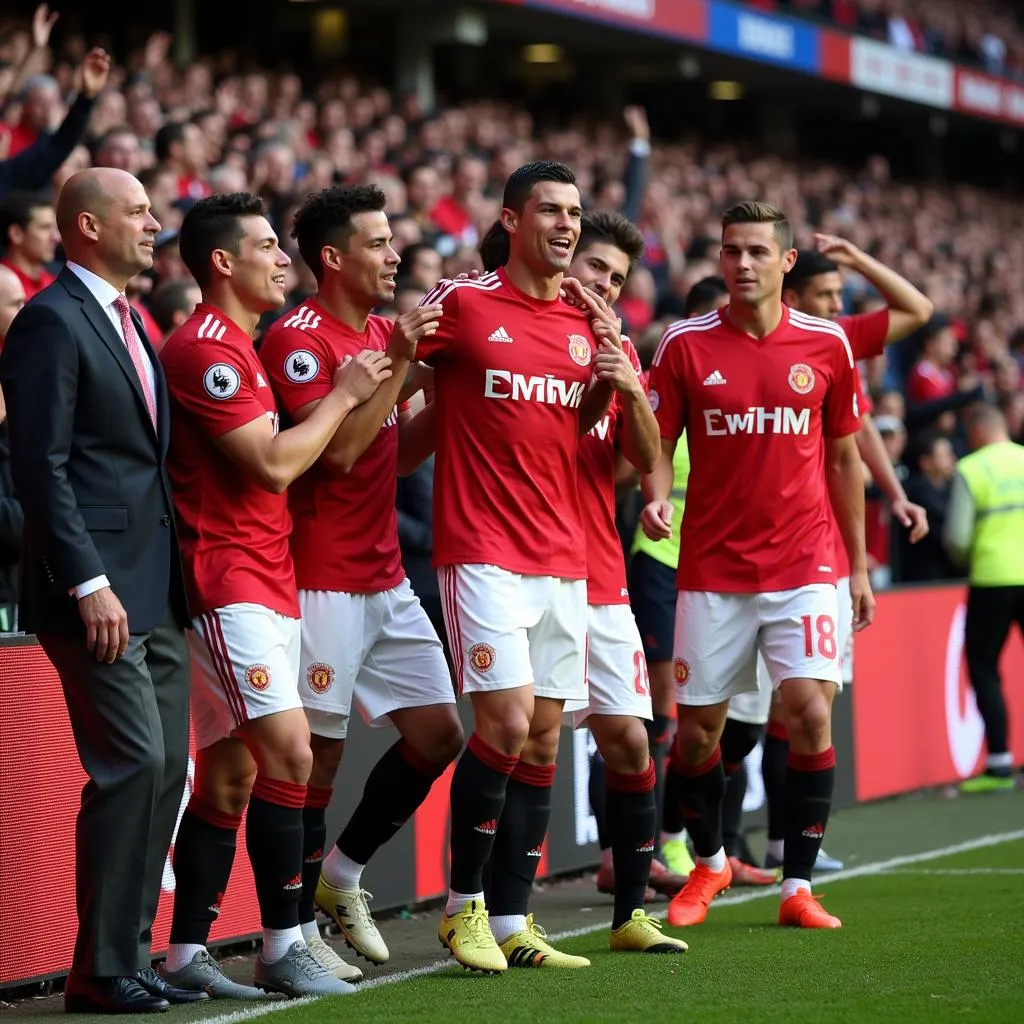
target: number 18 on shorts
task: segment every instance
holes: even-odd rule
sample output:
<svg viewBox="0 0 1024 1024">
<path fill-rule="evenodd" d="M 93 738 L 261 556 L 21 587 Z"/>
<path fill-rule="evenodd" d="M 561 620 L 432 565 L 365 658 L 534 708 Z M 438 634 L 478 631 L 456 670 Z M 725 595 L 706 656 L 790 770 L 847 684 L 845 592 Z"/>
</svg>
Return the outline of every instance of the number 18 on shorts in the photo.
<svg viewBox="0 0 1024 1024">
<path fill-rule="evenodd" d="M 806 678 L 832 682 L 841 688 L 842 678 L 838 625 L 839 614 L 836 587 L 829 584 L 813 584 L 791 590 L 757 594 L 720 593 L 701 591 L 680 591 L 677 599 L 674 647 L 674 671 L 677 703 L 702 707 L 720 703 L 734 695 L 757 690 L 757 654 L 761 652 L 773 689 L 786 679 Z"/>
</svg>

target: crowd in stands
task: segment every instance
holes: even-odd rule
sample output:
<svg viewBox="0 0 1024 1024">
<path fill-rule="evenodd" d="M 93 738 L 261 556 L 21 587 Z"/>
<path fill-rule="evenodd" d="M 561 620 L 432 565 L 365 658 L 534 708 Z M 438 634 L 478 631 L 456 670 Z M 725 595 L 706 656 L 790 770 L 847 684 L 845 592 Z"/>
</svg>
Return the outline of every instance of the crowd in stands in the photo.
<svg viewBox="0 0 1024 1024">
<path fill-rule="evenodd" d="M 983 69 L 994 75 L 1024 80 L 1024 18 L 1019 4 L 1005 0 L 750 0 L 751 6 L 767 10 L 780 10 L 795 15 L 828 21 L 845 30 L 877 39 L 904 51 L 928 54 L 958 63 Z"/>
<path fill-rule="evenodd" d="M 294 209 L 310 191 L 338 181 L 375 181 L 385 189 L 396 247 L 403 256 L 394 313 L 415 305 L 438 278 L 480 268 L 477 243 L 498 214 L 502 182 L 515 167 L 533 158 L 561 159 L 574 167 L 586 206 L 620 209 L 639 223 L 647 240 L 647 255 L 624 290 L 619 311 L 640 348 L 650 354 L 666 324 L 682 316 L 683 298 L 695 282 L 716 271 L 720 213 L 736 199 L 762 199 L 787 211 L 805 248 L 818 230 L 847 238 L 919 285 L 939 313 L 926 329 L 862 369 L 875 399 L 877 420 L 896 462 L 937 482 L 963 444 L 957 412 L 981 396 L 1000 403 L 1015 438 L 1024 439 L 1024 296 L 1017 277 L 1024 262 L 1024 204 L 1007 196 L 971 187 L 894 180 L 885 157 L 874 155 L 856 170 L 808 160 L 794 163 L 744 143 L 723 146 L 692 137 L 651 141 L 643 110 L 629 108 L 620 120 L 583 117 L 550 130 L 537 128 L 530 111 L 483 99 L 425 112 L 415 101 L 340 73 L 310 86 L 295 75 L 235 71 L 228 56 L 199 60 L 182 69 L 171 63 L 169 36 L 157 34 L 141 50 L 116 61 L 92 106 L 84 135 L 41 192 L 9 194 L 0 212 L 0 246 L 29 291 L 47 281 L 58 245 L 51 198 L 74 170 L 92 164 L 119 167 L 141 177 L 161 226 L 153 272 L 134 280 L 131 296 L 156 343 L 187 315 L 199 294 L 177 254 L 176 229 L 191 202 L 214 191 L 255 190 L 265 197 L 274 225 L 294 257 L 289 292 L 294 304 L 316 287 L 288 236 Z M 14 157 L 61 123 L 80 84 L 86 41 L 66 35 L 49 47 L 49 17 L 37 15 L 33 28 L 0 35 L 0 159 Z M 848 310 L 872 309 L 881 300 L 852 274 L 847 279 Z M 916 4 L 861 0 L 856 14 L 889 17 Z M 996 6 L 979 2 L 953 7 L 999 18 Z M 843 6 L 790 1 L 788 7 L 836 11 Z M 876 547 L 878 559 L 888 558 L 887 542 Z"/>
</svg>

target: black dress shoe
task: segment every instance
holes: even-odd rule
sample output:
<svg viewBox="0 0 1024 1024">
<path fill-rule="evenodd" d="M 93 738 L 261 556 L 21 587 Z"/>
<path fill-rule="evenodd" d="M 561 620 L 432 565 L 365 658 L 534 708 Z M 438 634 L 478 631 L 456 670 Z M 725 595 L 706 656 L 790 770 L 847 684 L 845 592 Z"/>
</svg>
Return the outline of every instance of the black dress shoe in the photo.
<svg viewBox="0 0 1024 1024">
<path fill-rule="evenodd" d="M 64 990 L 65 1013 L 93 1013 L 116 1014 L 154 1013 L 168 1010 L 170 1005 L 167 999 L 151 994 L 133 977 L 93 977 L 79 976 L 72 973 L 67 978 Z"/>
<path fill-rule="evenodd" d="M 153 968 L 147 968 L 139 971 L 137 977 L 138 984 L 154 997 L 161 998 L 171 1004 L 177 1004 L 192 1003 L 207 1000 L 211 997 L 205 990 L 190 990 L 172 986 Z"/>
</svg>

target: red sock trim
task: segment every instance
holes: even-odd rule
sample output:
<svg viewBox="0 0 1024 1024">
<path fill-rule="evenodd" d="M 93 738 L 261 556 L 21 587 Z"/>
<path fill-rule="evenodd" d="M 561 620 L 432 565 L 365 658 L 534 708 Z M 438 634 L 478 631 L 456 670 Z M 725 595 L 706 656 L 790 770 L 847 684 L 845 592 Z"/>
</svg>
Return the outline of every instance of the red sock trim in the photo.
<svg viewBox="0 0 1024 1024">
<path fill-rule="evenodd" d="M 301 809 L 305 806 L 307 789 L 307 785 L 257 775 L 252 792 L 252 796 L 263 800 L 268 803 L 289 808 Z"/>
<path fill-rule="evenodd" d="M 553 785 L 556 769 L 556 765 L 535 765 L 519 760 L 511 774 L 512 778 L 524 784 L 539 788 L 549 788 Z"/>
<path fill-rule="evenodd" d="M 518 755 L 510 755 L 504 754 L 492 748 L 474 732 L 470 737 L 466 748 L 483 763 L 494 770 L 506 775 L 511 775 L 519 760 Z"/>
<path fill-rule="evenodd" d="M 681 775 L 689 777 L 696 777 L 707 773 L 714 769 L 721 761 L 721 749 L 717 745 L 711 756 L 704 762 L 694 765 L 685 763 L 676 745 L 672 753 L 672 765 Z"/>
<path fill-rule="evenodd" d="M 742 766 L 742 762 L 723 762 L 724 771 L 727 777 L 735 774 Z"/>
<path fill-rule="evenodd" d="M 215 827 L 230 831 L 237 832 L 240 827 L 242 819 L 241 815 L 234 815 L 219 810 L 206 802 L 193 792 L 186 809 L 197 818 Z"/>
<path fill-rule="evenodd" d="M 826 750 L 816 754 L 806 755 L 794 753 L 791 749 L 787 756 L 787 766 L 797 771 L 810 772 L 823 771 L 836 767 L 836 757 L 834 747 L 830 747 Z"/>
<path fill-rule="evenodd" d="M 333 793 L 333 787 L 317 787 L 307 784 L 305 798 L 305 807 L 320 809 L 324 809 L 328 807 Z"/>
<path fill-rule="evenodd" d="M 769 719 L 767 726 L 767 736 L 779 740 L 788 742 L 788 731 L 785 726 L 780 720 L 774 719 Z"/>
<path fill-rule="evenodd" d="M 435 779 L 439 777 L 447 766 L 438 766 L 424 757 L 418 752 L 403 738 L 398 741 L 398 752 L 405 762 L 416 771 L 428 778 Z"/>
<path fill-rule="evenodd" d="M 605 773 L 607 788 L 612 791 L 627 793 L 644 793 L 652 791 L 655 787 L 656 777 L 653 758 L 651 759 L 647 769 L 640 773 L 617 773 L 606 768 Z"/>
<path fill-rule="evenodd" d="M 650 739 L 651 746 L 660 746 L 666 744 L 670 740 L 672 733 L 668 729 L 666 731 Z"/>
</svg>

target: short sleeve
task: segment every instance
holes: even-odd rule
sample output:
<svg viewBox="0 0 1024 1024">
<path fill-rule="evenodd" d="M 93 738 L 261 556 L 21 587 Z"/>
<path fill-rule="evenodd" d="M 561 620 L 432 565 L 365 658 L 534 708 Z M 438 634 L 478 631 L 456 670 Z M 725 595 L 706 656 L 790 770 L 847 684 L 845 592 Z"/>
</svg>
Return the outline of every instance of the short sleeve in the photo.
<svg viewBox="0 0 1024 1024">
<path fill-rule="evenodd" d="M 846 341 L 832 348 L 834 368 L 824 404 L 823 427 L 825 436 L 831 438 L 840 438 L 856 433 L 861 427 L 861 411 L 858 399 L 859 387 L 858 376 Z"/>
<path fill-rule="evenodd" d="M 622 342 L 624 351 L 628 357 L 641 383 L 645 394 L 649 394 L 649 386 L 648 375 L 643 371 L 637 351 L 628 337 L 622 336 Z M 624 418 L 622 414 L 623 408 L 622 396 L 616 393 L 614 399 L 616 416 L 615 421 L 616 440 L 619 444 L 623 427 Z"/>
<path fill-rule="evenodd" d="M 667 332 L 659 344 L 649 375 L 648 399 L 658 423 L 660 435 L 673 441 L 678 439 L 685 427 L 687 413 L 684 370 L 684 347 L 680 336 L 669 337 Z"/>
<path fill-rule="evenodd" d="M 255 394 L 259 383 L 251 379 L 251 369 L 231 346 L 208 340 L 202 340 L 177 347 L 170 358 L 163 362 L 168 389 L 174 400 L 199 423 L 202 430 L 213 439 L 267 415 L 267 408 Z"/>
<path fill-rule="evenodd" d="M 312 402 L 322 400 L 332 390 L 336 360 L 327 344 L 311 333 L 290 327 L 283 327 L 269 332 L 260 349 L 259 356 L 276 397 L 289 417 L 294 417 L 296 411 Z"/>
<path fill-rule="evenodd" d="M 859 368 L 855 366 L 854 371 L 856 382 L 858 406 L 859 412 L 862 417 L 867 414 L 872 414 L 874 410 L 873 402 L 868 391 L 864 386 L 864 382 L 861 374 Z"/>
<path fill-rule="evenodd" d="M 416 359 L 434 367 L 451 353 L 457 339 L 459 325 L 460 289 L 455 282 L 448 280 L 441 280 L 435 288 L 424 297 L 419 306 L 440 304 L 443 310 L 438 329 L 433 335 L 421 338 L 417 344 Z"/>
<path fill-rule="evenodd" d="M 837 324 L 846 332 L 855 360 L 859 361 L 876 357 L 883 354 L 889 327 L 890 315 L 888 307 L 873 312 L 838 318 Z"/>
</svg>

